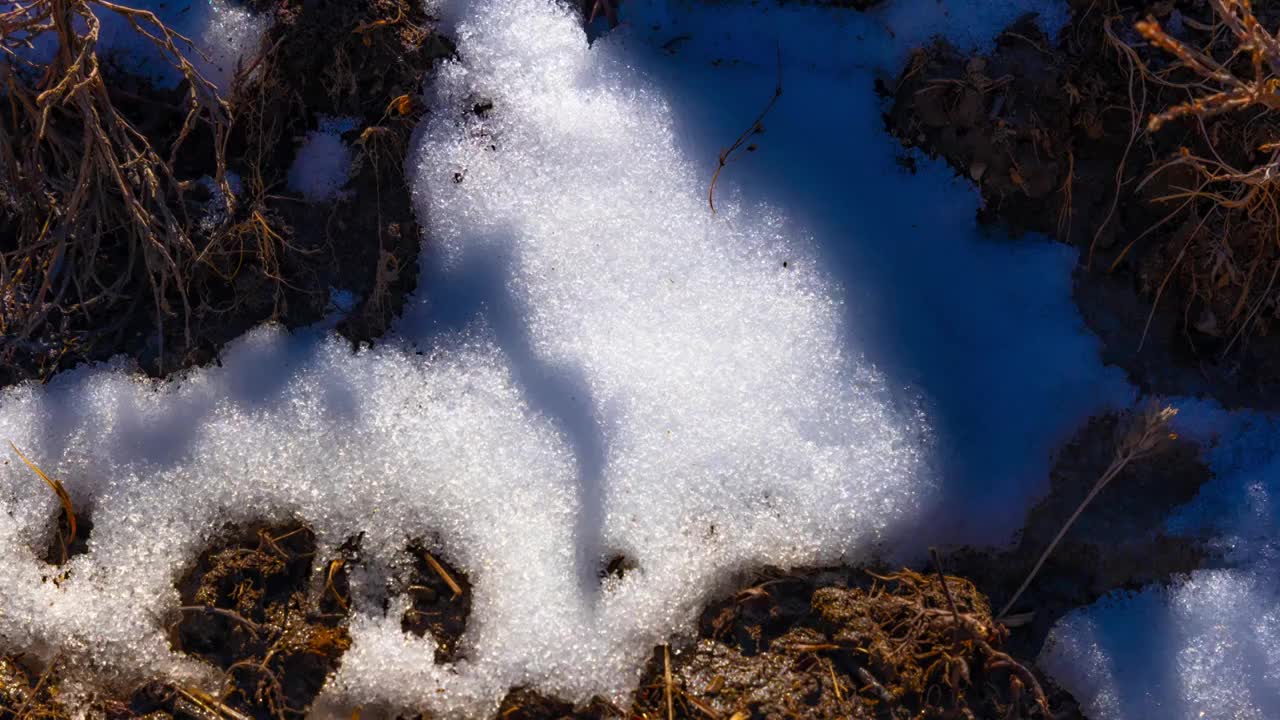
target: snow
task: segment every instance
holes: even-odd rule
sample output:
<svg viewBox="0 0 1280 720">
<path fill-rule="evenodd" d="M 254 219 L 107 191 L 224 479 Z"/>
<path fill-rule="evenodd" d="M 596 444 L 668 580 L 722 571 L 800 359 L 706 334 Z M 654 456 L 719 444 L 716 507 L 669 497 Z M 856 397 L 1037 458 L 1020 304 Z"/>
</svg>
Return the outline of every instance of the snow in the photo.
<svg viewBox="0 0 1280 720">
<path fill-rule="evenodd" d="M 293 334 L 261 327 L 229 347 L 220 364 L 162 382 L 140 379 L 122 360 L 0 394 L 0 432 L 66 487 L 94 523 L 89 552 L 70 561 L 70 577 L 55 584 L 34 550 L 46 545 L 57 500 L 12 456 L 0 473 L 0 648 L 65 659 L 71 678 L 210 680 L 208 668 L 170 652 L 166 631 L 178 601 L 172 583 L 227 523 L 306 521 L 317 533 L 321 556 L 360 532 L 365 566 L 353 568 L 353 644 L 312 714 L 349 717 L 351 706 L 472 718 L 492 711 L 508 688 L 522 684 L 577 700 L 628 693 L 653 645 L 690 630 L 703 602 L 752 567 L 918 557 L 929 543 L 1006 543 L 1046 484 L 1050 454 L 1088 415 L 1132 401 L 1121 373 L 1104 366 L 1070 299 L 1074 253 L 1045 239 L 993 239 L 975 228 L 976 193 L 941 164 L 917 157 L 918 175 L 901 169 L 896 143 L 883 132 L 873 79 L 896 71 L 908 48 L 939 31 L 976 46 L 1028 8 L 1061 22 L 1057 2 L 905 2 L 865 15 L 811 7 L 783 8 L 626 2 L 623 27 L 590 44 L 573 13 L 545 0 L 451 0 L 438 10 L 452 21 L 459 53 L 428 90 L 431 108 L 408 159 L 419 217 L 427 228 L 421 291 L 389 338 L 355 353 L 321 326 Z M 434 642 L 399 630 L 404 598 L 384 596 L 414 537 L 469 574 L 475 599 L 457 663 L 434 665 Z M 725 168 L 711 214 L 706 193 L 718 152 L 743 130 L 773 92 L 777 48 L 783 57 L 785 93 L 752 152 Z M 307 138 L 294 189 L 332 192 L 345 162 L 337 130 L 323 127 Z M 618 552 L 638 568 L 601 585 L 597 570 Z M 478 97 L 494 103 L 483 118 L 467 112 Z M 189 31 L 217 35 L 219 21 Z"/>
<path fill-rule="evenodd" d="M 1024 237 L 1014 242 L 976 229 L 973 219 L 980 202 L 967 179 L 957 179 L 944 163 L 911 153 L 919 172 L 910 174 L 899 164 L 903 151 L 883 133 L 882 105 L 872 93 L 876 78 L 895 73 L 907 49 L 936 32 L 956 32 L 960 42 L 994 33 L 1005 20 L 1037 9 L 1052 20 L 1063 15 L 1056 2 L 941 4 L 948 15 L 937 19 L 920 7 L 913 13 L 890 1 L 877 14 L 837 13 L 803 5 L 762 6 L 754 16 L 733 4 L 721 16 L 701 5 L 625 3 L 623 17 L 651 49 L 643 55 L 625 33 L 614 33 L 597 42 L 599 52 L 618 51 L 658 81 L 673 107 L 674 142 L 695 164 L 693 178 L 704 199 L 719 150 L 729 145 L 761 111 L 777 84 L 777 39 L 781 37 L 784 97 L 764 121 L 766 132 L 752 139 L 759 148 L 727 166 L 716 193 L 718 207 L 737 197 L 739 206 L 786 208 L 777 214 L 804 219 L 791 233 L 815 237 L 821 270 L 834 274 L 844 296 L 843 319 L 871 361 L 890 376 L 890 383 L 921 396 L 933 429 L 935 468 L 942 475 L 941 492 L 912 535 L 915 550 L 931 543 L 1003 544 L 1021 525 L 1026 507 L 1045 493 L 1050 456 L 1089 415 L 1132 403 L 1132 392 L 1118 371 L 1099 366 L 1097 343 L 1083 327 L 1070 295 L 1075 252 L 1041 237 Z M 841 24 L 864 42 L 823 42 L 826 29 Z M 775 36 L 775 29 L 791 25 L 814 30 Z M 806 65 L 825 57 L 833 60 L 813 71 Z M 672 38 L 682 38 L 673 57 L 667 57 Z M 652 29 L 661 14 L 663 30 Z M 647 13 L 630 20 L 632 9 Z"/>
<path fill-rule="evenodd" d="M 683 0 L 657 0 L 643 3 L 622 2 L 623 21 L 655 45 L 706 61 L 743 62 L 772 67 L 779 47 L 787 67 L 821 72 L 884 71 L 894 77 L 912 50 L 927 45 L 934 37 L 943 37 L 962 50 L 989 51 L 998 32 L 1026 14 L 1035 14 L 1044 30 L 1052 36 L 1068 21 L 1068 4 L 1059 0 L 888 0 L 866 12 L 836 11 L 804 3 L 758 3 L 741 0 L 711 3 L 690 3 Z"/>
<path fill-rule="evenodd" d="M 94 522 L 90 553 L 70 560 L 70 578 L 58 584 L 42 580 L 53 573 L 31 550 L 48 544 L 50 496 L 14 456 L 3 465 L 6 513 L 0 515 L 0 588 L 0 637 L 16 648 L 56 650 L 109 678 L 151 674 L 183 680 L 200 679 L 194 663 L 177 659 L 169 650 L 166 626 L 179 602 L 173 584 L 202 548 L 227 523 L 280 522 L 302 517 L 313 524 L 326 551 L 361 531 L 369 557 L 366 580 L 356 586 L 357 598 L 377 593 L 411 538 L 445 537 L 440 554 L 470 571 L 475 595 L 470 653 L 475 687 L 497 692 L 486 675 L 501 656 L 504 667 L 537 666 L 560 636 L 537 631 L 569 623 L 576 606 L 551 599 L 577 597 L 569 534 L 577 502 L 568 452 L 550 428 L 530 417 L 500 356 L 480 338 L 443 340 L 438 354 L 422 357 L 395 345 L 353 356 L 337 338 L 292 337 L 268 328 L 249 334 L 227 352 L 221 368 L 204 369 L 176 382 L 148 383 L 111 367 L 78 373 L 52 382 L 46 392 L 28 385 L 6 395 L 0 419 L 0 437 L 9 438 L 62 482 Z M 449 671 L 430 665 L 423 669 L 442 678 Z M 367 598 L 358 606 L 371 613 L 378 606 Z"/>
<path fill-rule="evenodd" d="M 288 174 L 288 187 L 312 202 L 328 201 L 338 197 L 349 176 L 352 159 L 352 149 L 342 140 L 341 135 L 354 129 L 358 123 L 357 118 L 339 118 L 320 116 L 317 130 L 310 131 L 299 148 Z"/>
<path fill-rule="evenodd" d="M 1151 587 L 1134 594 L 1118 593 L 1062 619 L 1055 628 L 1039 663 L 1065 688 L 1072 693 L 1093 720 L 1125 720 L 1150 717 L 1185 718 L 1223 717 L 1260 720 L 1280 716 L 1280 557 L 1280 510 L 1276 509 L 1280 485 L 1280 418 L 1246 411 L 1227 412 L 1208 402 L 1185 399 L 1176 428 L 1204 445 L 1214 477 L 1196 498 L 1168 521 L 1168 531 L 1208 539 L 1225 567 L 1198 571 L 1168 587 Z"/>
</svg>

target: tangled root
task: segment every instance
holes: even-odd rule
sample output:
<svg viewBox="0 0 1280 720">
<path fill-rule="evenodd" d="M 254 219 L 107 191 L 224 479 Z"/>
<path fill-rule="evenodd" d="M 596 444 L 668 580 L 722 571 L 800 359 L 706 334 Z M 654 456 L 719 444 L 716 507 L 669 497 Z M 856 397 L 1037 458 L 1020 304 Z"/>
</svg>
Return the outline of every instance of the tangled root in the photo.
<svg viewBox="0 0 1280 720">
<path fill-rule="evenodd" d="M 178 318 L 190 343 L 188 285 L 192 267 L 207 249 L 196 247 L 183 199 L 191 184 L 176 177 L 175 162 L 184 145 L 196 131 L 209 133 L 215 194 L 231 216 L 235 210 L 235 196 L 226 178 L 225 150 L 230 128 L 230 110 L 216 87 L 197 70 L 182 48 L 194 48 L 192 41 L 170 29 L 152 13 L 103 0 L 34 0 L 0 15 L 0 96 L 6 103 L 0 125 L 0 188 L 0 223 L 0 353 L 8 354 L 35 338 L 49 322 L 99 312 L 123 302 L 136 303 L 139 287 L 148 287 L 161 329 L 166 318 Z M 97 52 L 101 13 L 114 13 L 127 21 L 133 32 L 149 41 L 183 78 L 185 116 L 170 146 L 162 149 L 121 112 L 104 77 Z M 33 51 L 37 42 L 52 42 L 55 51 L 46 61 Z"/>
</svg>

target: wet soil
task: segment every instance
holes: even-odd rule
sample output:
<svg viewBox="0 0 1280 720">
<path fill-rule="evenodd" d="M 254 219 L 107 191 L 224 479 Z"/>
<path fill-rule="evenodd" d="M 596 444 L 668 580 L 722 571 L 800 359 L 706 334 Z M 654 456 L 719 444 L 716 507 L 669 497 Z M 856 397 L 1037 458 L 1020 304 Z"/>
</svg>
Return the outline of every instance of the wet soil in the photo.
<svg viewBox="0 0 1280 720">
<path fill-rule="evenodd" d="M 233 120 L 226 150 L 227 170 L 240 179 L 235 215 L 210 222 L 207 206 L 217 200 L 200 180 L 215 173 L 212 134 L 199 128 L 175 155 L 174 174 L 187 190 L 168 199 L 172 212 L 185 219 L 197 257 L 159 298 L 154 296 L 139 253 L 130 252 L 125 240 L 103 237 L 95 268 L 111 278 L 133 270 L 132 282 L 116 297 L 93 306 L 61 307 L 26 332 L 0 333 L 0 387 L 32 378 L 46 380 L 61 369 L 119 354 L 134 358 L 145 371 L 156 376 L 213 360 L 224 345 L 259 323 L 272 319 L 297 328 L 338 312 L 344 316 L 337 329 L 356 343 L 379 338 L 416 286 L 420 231 L 412 211 L 403 165 L 409 134 L 423 111 L 412 100 L 432 63 L 453 53 L 452 44 L 434 30 L 435 22 L 413 0 L 246 0 L 247 4 L 272 19 L 271 29 L 227 98 Z M 343 137 L 355 155 L 350 178 L 337 200 L 311 203 L 287 188 L 288 172 L 304 139 L 325 118 L 352 118 L 355 127 Z M 162 91 L 104 59 L 104 73 L 113 104 L 157 147 L 169 147 L 184 127 L 183 87 Z M 24 213 L 34 211 L 19 200 L 0 203 L 0 252 L 16 252 Z M 331 303 L 332 291 L 351 293 L 355 306 L 337 309 Z"/>
<path fill-rule="evenodd" d="M 401 626 L 404 631 L 420 637 L 430 634 L 437 643 L 435 661 L 439 664 L 452 662 L 458 658 L 458 646 L 471 611 L 472 597 L 471 585 L 465 572 L 455 567 L 426 548 L 425 544 L 418 542 L 411 545 L 409 552 L 413 559 L 412 571 L 402 590 L 411 597 L 411 605 L 402 617 Z"/>
<path fill-rule="evenodd" d="M 1280 120 L 1247 110 L 1206 119 L 1171 121 L 1155 133 L 1146 129 L 1150 116 L 1187 100 L 1187 89 L 1169 85 L 1194 79 L 1170 55 L 1141 39 L 1133 24 L 1150 14 L 1184 41 L 1220 57 L 1234 50 L 1225 32 L 1214 36 L 1197 28 L 1213 21 L 1207 4 L 1193 0 L 1072 0 L 1070 22 L 1056 44 L 1027 17 L 1005 30 L 991 55 L 970 57 L 941 42 L 917 52 L 896 82 L 882 89 L 894 99 L 887 126 L 906 145 L 943 158 L 980 188 L 984 200 L 979 219 L 1016 235 L 1028 230 L 1048 234 L 1081 250 L 1074 292 L 1084 318 L 1104 342 L 1104 360 L 1127 369 L 1135 383 L 1149 393 L 1210 395 L 1230 407 L 1280 408 L 1280 341 L 1276 333 L 1280 297 L 1269 279 L 1280 266 L 1273 214 L 1257 207 L 1228 211 L 1209 199 L 1186 201 L 1173 197 L 1201 181 L 1187 163 L 1168 164 L 1185 156 L 1216 157 L 1237 168 L 1251 168 L 1266 158 L 1258 146 L 1280 137 Z M 1258 10 L 1264 26 L 1275 26 L 1276 8 Z"/>
<path fill-rule="evenodd" d="M 906 570 L 881 575 L 858 570 L 835 569 L 765 575 L 733 596 L 712 605 L 703 615 L 697 643 L 676 654 L 661 650 L 636 700 L 640 706 L 663 707 L 669 691 L 678 717 L 846 718 L 1028 717 L 1037 710 L 1036 678 L 1000 650 L 1005 638 L 984 595 L 968 580 L 947 576 L 945 588 L 939 575 Z M 669 665 L 672 682 L 665 682 Z"/>
<path fill-rule="evenodd" d="M 620 718 L 627 717 L 626 713 L 605 701 L 597 699 L 580 708 L 576 707 L 571 703 L 543 695 L 527 688 L 514 688 L 503 700 L 495 716 L 499 720 L 602 720 L 606 718 Z"/>
</svg>

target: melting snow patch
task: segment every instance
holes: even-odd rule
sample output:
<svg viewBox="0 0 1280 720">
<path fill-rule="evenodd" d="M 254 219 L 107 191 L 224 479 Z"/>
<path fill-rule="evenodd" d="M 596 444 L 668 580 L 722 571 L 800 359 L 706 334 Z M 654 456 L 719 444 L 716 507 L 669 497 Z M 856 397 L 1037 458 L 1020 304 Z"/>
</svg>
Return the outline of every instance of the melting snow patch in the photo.
<svg viewBox="0 0 1280 720">
<path fill-rule="evenodd" d="M 59 479 L 94 524 L 88 553 L 71 559 L 67 581 L 46 582 L 56 571 L 39 560 L 34 549 L 47 546 L 56 500 L 14 457 L 2 465 L 5 513 L 0 513 L 0 636 L 7 647 L 58 654 L 99 680 L 200 679 L 196 664 L 182 661 L 169 650 L 166 628 L 179 604 L 174 582 L 225 523 L 308 521 L 316 531 L 322 555 L 362 532 L 366 566 L 352 585 L 363 626 L 399 631 L 399 615 L 384 619 L 379 599 L 392 569 L 408 559 L 404 551 L 410 538 L 443 538 L 436 552 L 471 572 L 475 601 L 461 672 L 469 690 L 448 696 L 454 708 L 498 697 L 507 684 L 527 681 L 526 668 L 550 668 L 569 631 L 584 625 L 573 568 L 571 531 L 577 503 L 569 453 L 551 429 L 528 412 L 500 355 L 483 341 L 460 338 L 425 358 L 396 347 L 353 355 L 339 339 L 317 341 L 260 329 L 229 348 L 223 366 L 164 383 L 135 379 L 119 369 L 85 370 L 56 380 L 46 392 L 29 385 L 6 394 L 0 419 L 0 437 L 11 439 Z M 427 662 L 412 667 L 421 683 L 401 688 L 406 703 L 422 703 L 456 671 Z M 399 643 L 430 659 L 434 641 L 401 636 Z M 351 663 L 353 672 L 404 662 L 402 654 L 379 656 L 373 666 Z"/>
<path fill-rule="evenodd" d="M 712 215 L 707 206 L 708 163 L 755 111 L 761 76 L 771 84 L 774 67 L 720 76 L 727 112 L 699 95 L 701 112 L 725 113 L 708 141 L 690 102 L 676 106 L 640 68 L 658 53 L 627 46 L 625 28 L 590 47 L 574 12 L 544 0 L 480 0 L 451 6 L 461 60 L 440 70 L 433 107 L 409 159 L 420 219 L 434 241 L 422 296 L 391 340 L 353 355 L 340 341 L 260 329 L 229 348 L 221 365 L 163 383 L 136 379 L 122 366 L 83 370 L 0 397 L 0 432 L 59 479 L 95 522 L 87 553 L 69 561 L 70 579 L 55 585 L 34 549 L 46 545 L 57 501 L 15 460 L 0 469 L 0 647 L 65 658 L 81 676 L 202 680 L 205 670 L 170 653 L 164 628 L 179 602 L 172 583 L 225 523 L 305 521 L 316 531 L 321 555 L 363 532 L 363 566 L 352 567 L 352 646 L 323 693 L 317 715 L 341 714 L 352 705 L 473 717 L 492 710 L 510 686 L 526 685 L 577 700 L 629 692 L 652 646 L 690 628 L 702 603 L 736 572 L 757 566 L 854 561 L 930 523 L 930 538 L 1004 540 L 1043 481 L 1050 449 L 1078 420 L 1128 392 L 1099 360 L 1070 303 L 1071 252 L 1048 243 L 986 243 L 972 228 L 975 196 L 938 164 L 912 178 L 895 170 L 893 141 L 882 133 L 868 69 L 846 81 L 795 73 L 786 96 L 802 98 L 768 123 L 788 166 L 762 142 L 761 165 L 735 164 Z M 434 664 L 435 642 L 400 630 L 404 599 L 385 594 L 413 538 L 437 538 L 434 550 L 468 574 L 474 595 L 470 620 L 453 665 Z M 341 186 L 345 153 L 332 126 L 310 139 L 299 160 L 297 188 L 324 178 L 319 194 Z M 636 568 L 601 587 L 598 570 L 617 553 Z M 892 65 L 902 50 L 871 23 L 880 61 Z M 423 320 L 452 314 L 469 330 L 441 335 Z M 940 501 L 974 527 L 931 522 Z M 778 206 L 802 208 L 819 244 Z M 806 120 L 833 124 L 820 135 L 850 143 L 816 143 Z M 829 16 L 811 11 L 795 46 Z M 751 195 L 749 179 L 779 195 L 782 204 Z M 676 72 L 695 81 L 713 71 L 690 63 Z M 816 119 L 805 108 L 830 105 L 830 116 Z"/>
<path fill-rule="evenodd" d="M 288 175 L 288 184 L 291 189 L 302 194 L 306 199 L 315 202 L 327 201 L 337 197 L 348 180 L 352 158 L 351 148 L 342 140 L 341 135 L 355 128 L 358 121 L 354 118 L 334 118 L 322 116 L 317 130 L 309 132 L 297 153 Z"/>
<path fill-rule="evenodd" d="M 1087 716 L 1096 720 L 1136 720 L 1155 717 L 1186 720 L 1214 717 L 1265 720 L 1280 716 L 1280 591 L 1273 566 L 1259 566 L 1246 570 L 1201 571 L 1167 589 L 1152 588 L 1131 596 L 1118 595 L 1062 619 L 1054 630 L 1039 664 L 1079 701 Z"/>
<path fill-rule="evenodd" d="M 1094 720 L 1134 720 L 1152 717 L 1192 720 L 1211 716 L 1258 720 L 1280 716 L 1280 551 L 1280 419 L 1248 412 L 1228 413 L 1209 403 L 1187 399 L 1181 403 L 1178 431 L 1204 444 L 1216 478 L 1202 488 L 1201 495 L 1170 520 L 1169 531 L 1217 538 L 1212 544 L 1232 568 L 1200 571 L 1166 588 L 1150 588 L 1134 595 L 1118 594 L 1066 617 L 1054 629 L 1040 664 L 1078 700 Z"/>
</svg>

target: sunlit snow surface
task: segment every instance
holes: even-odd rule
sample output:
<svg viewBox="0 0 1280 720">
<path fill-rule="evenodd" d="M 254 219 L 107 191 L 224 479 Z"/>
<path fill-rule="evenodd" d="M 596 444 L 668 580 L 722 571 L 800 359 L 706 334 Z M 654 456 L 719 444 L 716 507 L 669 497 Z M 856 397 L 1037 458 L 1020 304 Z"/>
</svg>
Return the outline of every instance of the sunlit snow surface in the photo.
<svg viewBox="0 0 1280 720">
<path fill-rule="evenodd" d="M 0 475 L 0 648 L 60 658 L 100 676 L 207 680 L 208 669 L 170 653 L 165 630 L 179 601 L 171 584 L 227 522 L 306 520 L 327 550 L 362 532 L 366 566 L 353 575 L 353 644 L 315 714 L 348 716 L 351 705 L 473 716 L 493 709 L 510 686 L 528 685 L 576 699 L 628 692 L 653 644 L 690 629 L 699 606 L 736 572 L 759 566 L 855 561 L 873 552 L 911 558 L 931 542 L 1006 542 L 1045 485 L 1050 453 L 1087 415 L 1130 399 L 1120 373 L 1103 368 L 1069 298 L 1073 252 L 1042 239 L 985 238 L 973 225 L 978 198 L 943 165 L 918 158 L 919 174 L 903 171 L 871 86 L 878 73 L 895 74 L 907 49 L 937 31 L 979 44 L 1030 7 L 1061 17 L 1057 3 L 898 2 L 877 13 L 723 5 L 723 16 L 698 5 L 627 3 L 624 26 L 591 45 L 573 13 L 541 0 L 455 0 L 435 9 L 452 23 L 460 57 L 426 90 L 431 108 L 407 161 L 426 231 L 422 290 L 390 338 L 358 354 L 321 332 L 256 331 L 229 348 L 221 364 L 162 383 L 139 380 L 121 365 L 65 373 L 46 387 L 23 385 L 0 398 L 0 433 L 59 478 L 95 522 L 89 553 L 72 560 L 70 580 L 55 585 L 34 550 L 46 545 L 57 500 L 12 456 Z M 475 598 L 459 661 L 445 668 L 432 663 L 434 643 L 400 631 L 404 597 L 383 606 L 385 579 L 417 536 L 470 574 Z M 754 151 L 725 169 L 712 216 L 706 194 L 718 152 L 747 127 L 773 91 L 781 49 L 785 91 Z M 614 553 L 624 553 L 639 569 L 600 585 L 596 571 Z M 469 111 L 482 99 L 494 104 L 482 118 Z"/>
</svg>

